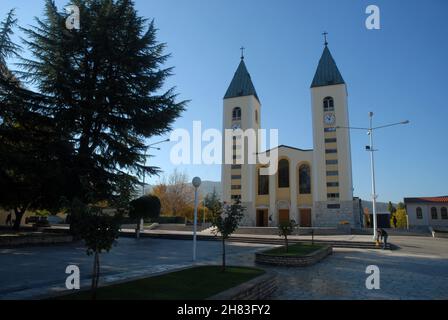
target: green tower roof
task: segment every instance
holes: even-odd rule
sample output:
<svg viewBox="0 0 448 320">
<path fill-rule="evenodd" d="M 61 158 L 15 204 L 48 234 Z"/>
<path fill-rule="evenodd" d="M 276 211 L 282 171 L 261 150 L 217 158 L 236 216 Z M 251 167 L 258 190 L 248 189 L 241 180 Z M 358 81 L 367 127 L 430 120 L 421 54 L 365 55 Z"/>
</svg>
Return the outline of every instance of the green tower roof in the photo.
<svg viewBox="0 0 448 320">
<path fill-rule="evenodd" d="M 323 86 L 335 85 L 340 84 L 345 84 L 345 83 L 329 50 L 326 44 L 322 55 L 312 83 L 311 88 Z"/>
<path fill-rule="evenodd" d="M 251 77 L 245 65 L 243 57 L 240 63 L 228 88 L 224 98 L 224 99 L 254 95 L 259 101 L 259 99 L 254 86 L 252 82 Z"/>
</svg>

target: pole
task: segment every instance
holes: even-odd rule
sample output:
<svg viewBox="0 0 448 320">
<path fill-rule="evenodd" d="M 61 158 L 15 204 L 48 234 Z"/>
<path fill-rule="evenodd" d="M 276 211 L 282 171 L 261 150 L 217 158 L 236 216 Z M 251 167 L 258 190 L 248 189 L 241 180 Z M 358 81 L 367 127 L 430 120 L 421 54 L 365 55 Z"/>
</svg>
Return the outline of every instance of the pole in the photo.
<svg viewBox="0 0 448 320">
<path fill-rule="evenodd" d="M 371 157 L 370 155 L 371 163 L 371 169 L 372 191 L 372 196 L 373 216 L 373 239 L 375 240 L 377 236 L 377 222 L 376 201 L 376 187 L 375 178 L 374 157 L 373 132 L 372 124 L 373 120 L 373 112 L 369 112 L 370 122 L 369 134 L 370 140 L 370 151 Z"/>
<path fill-rule="evenodd" d="M 146 196 L 145 195 L 146 175 L 146 171 L 144 171 L 143 174 L 143 180 L 142 197 Z M 144 221 L 143 217 L 140 221 L 140 230 L 138 231 L 144 231 Z M 147 150 L 145 150 L 144 158 L 145 160 L 144 164 L 146 167 L 147 161 Z"/>
<path fill-rule="evenodd" d="M 193 261 L 196 261 L 196 248 L 197 234 L 196 236 L 197 230 L 197 223 L 198 205 L 198 189 L 199 188 L 195 187 L 195 191 L 194 210 L 194 217 L 193 236 Z"/>
<path fill-rule="evenodd" d="M 203 229 L 205 226 L 206 220 L 205 215 L 206 211 L 205 204 L 205 197 L 203 200 Z"/>
</svg>

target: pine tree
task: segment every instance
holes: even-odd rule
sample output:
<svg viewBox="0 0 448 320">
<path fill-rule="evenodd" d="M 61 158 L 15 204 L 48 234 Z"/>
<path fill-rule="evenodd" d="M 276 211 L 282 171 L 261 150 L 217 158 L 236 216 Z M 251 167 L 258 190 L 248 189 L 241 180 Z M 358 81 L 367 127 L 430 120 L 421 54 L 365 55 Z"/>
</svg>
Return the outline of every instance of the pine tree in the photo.
<svg viewBox="0 0 448 320">
<path fill-rule="evenodd" d="M 42 208 L 54 210 L 58 203 L 60 193 L 64 188 L 60 179 L 62 161 L 55 161 L 57 154 L 67 151 L 67 144 L 61 140 L 61 136 L 53 131 L 53 122 L 42 113 L 48 102 L 45 97 L 26 89 L 12 71 L 7 67 L 7 59 L 19 56 L 19 46 L 12 41 L 13 29 L 17 21 L 14 15 L 14 10 L 11 10 L 4 21 L 0 25 L 0 190 L 0 204 L 3 208 L 14 210 L 15 214 L 14 229 L 19 229 L 23 215 L 29 209 L 38 209 Z"/>
<path fill-rule="evenodd" d="M 10 78 L 12 75 L 7 66 L 7 59 L 18 55 L 20 47 L 11 40 L 11 36 L 13 35 L 13 28 L 17 25 L 17 20 L 15 16 L 15 9 L 11 9 L 4 20 L 0 24 L 0 76 L 4 78 Z"/>
<path fill-rule="evenodd" d="M 214 212 L 218 211 L 221 205 L 220 199 L 216 191 L 216 188 L 213 188 L 213 192 L 206 195 L 204 199 L 204 204 L 207 209 L 212 212 Z"/>
<path fill-rule="evenodd" d="M 47 115 L 55 121 L 56 131 L 66 132 L 74 147 L 73 163 L 76 180 L 72 181 L 74 193 L 72 197 L 91 204 L 101 201 L 109 201 L 121 191 L 139 183 L 138 179 L 145 172 L 150 175 L 158 172 L 158 168 L 145 166 L 145 139 L 165 133 L 170 130 L 171 125 L 184 109 L 186 102 L 177 102 L 177 96 L 173 88 L 162 92 L 164 82 L 172 73 L 172 68 L 162 68 L 169 55 L 164 54 L 166 45 L 156 41 L 156 29 L 153 21 L 148 22 L 137 14 L 132 0 L 74 0 L 70 2 L 80 8 L 80 30 L 68 30 L 65 25 L 67 15 L 58 11 L 53 1 L 46 0 L 44 18 L 36 19 L 37 25 L 24 31 L 27 36 L 25 42 L 34 58 L 23 60 L 24 77 L 35 84 L 41 93 L 52 100 Z"/>
</svg>

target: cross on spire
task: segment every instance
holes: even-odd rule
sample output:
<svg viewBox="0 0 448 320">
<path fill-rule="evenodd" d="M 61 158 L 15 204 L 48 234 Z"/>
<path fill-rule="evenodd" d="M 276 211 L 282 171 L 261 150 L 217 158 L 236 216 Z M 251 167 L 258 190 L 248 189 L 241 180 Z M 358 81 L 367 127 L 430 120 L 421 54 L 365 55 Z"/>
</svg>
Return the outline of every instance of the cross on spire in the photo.
<svg viewBox="0 0 448 320">
<path fill-rule="evenodd" d="M 245 59 L 244 58 L 244 53 L 245 47 L 243 46 L 240 48 L 241 52 L 241 60 Z"/>
<path fill-rule="evenodd" d="M 327 46 L 328 45 L 327 38 L 328 33 L 326 31 L 321 34 L 324 36 L 324 42 L 325 40 L 324 45 Z"/>
</svg>

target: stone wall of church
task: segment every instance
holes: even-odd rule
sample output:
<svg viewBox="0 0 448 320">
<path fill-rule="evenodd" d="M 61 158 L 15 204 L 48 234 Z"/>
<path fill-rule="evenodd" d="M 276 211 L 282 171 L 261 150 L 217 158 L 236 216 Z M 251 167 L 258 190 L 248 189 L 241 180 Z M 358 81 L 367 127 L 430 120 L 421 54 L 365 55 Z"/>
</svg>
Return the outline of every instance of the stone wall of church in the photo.
<svg viewBox="0 0 448 320">
<path fill-rule="evenodd" d="M 333 228 L 339 226 L 341 222 L 345 221 L 349 222 L 351 227 L 354 228 L 359 227 L 359 202 L 355 201 L 343 201 L 339 202 L 341 208 L 337 209 L 329 209 L 326 207 L 330 204 L 334 204 L 336 202 L 315 202 L 313 208 L 313 227 L 329 227 Z"/>
</svg>

